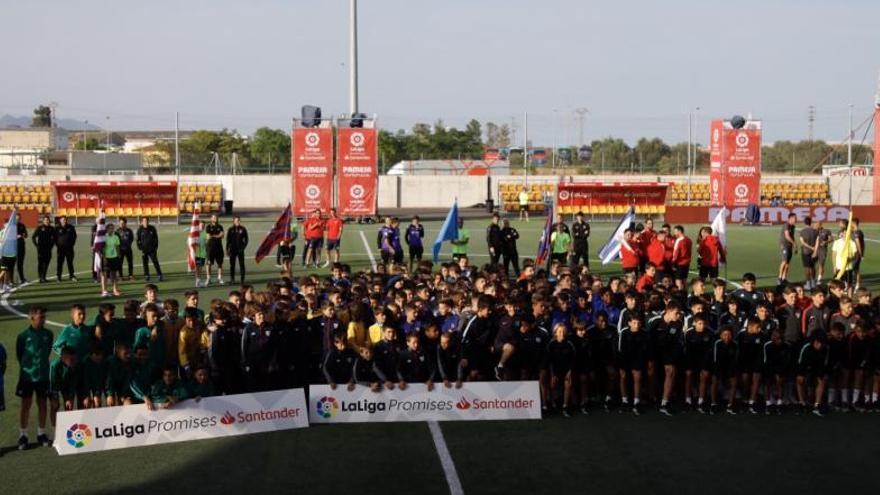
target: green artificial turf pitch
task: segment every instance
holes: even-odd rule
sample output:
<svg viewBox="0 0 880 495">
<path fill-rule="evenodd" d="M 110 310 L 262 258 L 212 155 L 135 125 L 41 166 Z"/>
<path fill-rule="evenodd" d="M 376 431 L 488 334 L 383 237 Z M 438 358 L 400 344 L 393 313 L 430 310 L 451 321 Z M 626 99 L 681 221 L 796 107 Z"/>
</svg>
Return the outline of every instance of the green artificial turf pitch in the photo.
<svg viewBox="0 0 880 495">
<path fill-rule="evenodd" d="M 840 414 L 820 419 L 809 416 L 768 417 L 680 414 L 671 419 L 650 412 L 637 418 L 629 414 L 595 412 L 566 419 L 556 416 L 539 421 L 516 421 L 440 423 L 465 493 L 816 493 L 880 488 L 873 465 L 880 456 L 880 414 Z M 0 460 L 0 494 L 118 493 L 122 492 L 213 493 L 450 493 L 428 426 L 424 423 L 335 425 L 281 432 L 60 457 L 51 448 L 32 448 L 24 453 L 13 450 L 18 434 L 19 401 L 13 394 L 19 368 L 13 354 L 15 337 L 28 323 L 5 307 L 0 309 L 0 340 L 11 354 L 5 378 L 7 411 L 0 413 L 0 445 L 6 453 Z M 91 319 L 100 300 L 98 287 L 90 281 L 90 253 L 86 243 L 89 225 L 81 225 L 76 261 L 80 281 L 29 285 L 7 296 L 13 310 L 26 313 L 29 304 L 47 305 L 51 322 L 66 322 L 70 303 L 86 303 Z M 736 280 L 745 270 L 757 273 L 762 286 L 776 284 L 778 227 L 729 227 L 730 278 Z M 160 253 L 167 280 L 160 285 L 160 298 L 181 297 L 193 284 L 184 262 L 187 225 L 162 225 Z M 343 239 L 343 259 L 356 271 L 370 267 L 361 229 L 370 248 L 375 250 L 376 226 L 348 224 Z M 868 244 L 863 270 L 865 282 L 873 290 L 880 289 L 880 263 L 872 254 L 880 235 L 880 225 L 864 226 Z M 534 256 L 543 219 L 513 223 L 521 232 L 519 251 L 522 258 Z M 488 260 L 484 231 L 488 219 L 467 219 L 472 238 L 470 253 L 477 264 Z M 595 223 L 591 240 L 592 266 L 603 274 L 618 273 L 619 265 L 600 266 L 595 257 L 614 225 Z M 259 288 L 279 274 L 272 256 L 258 265 L 248 258 L 248 281 Z M 275 218 L 244 218 L 251 235 L 250 257 Z M 142 296 L 141 261 L 135 252 L 136 281 L 122 283 L 123 297 L 109 299 L 115 303 Z M 215 297 L 225 298 L 231 286 L 200 289 L 203 308 Z M 29 245 L 26 262 L 28 279 L 36 279 L 36 253 Z M 426 242 L 431 245 L 441 222 L 426 222 Z M 790 278 L 797 281 L 802 273 L 796 257 Z M 33 442 L 37 410 L 33 408 L 30 430 Z M 686 231 L 693 237 L 698 226 L 692 225 Z M 295 274 L 304 273 L 297 264 Z"/>
</svg>

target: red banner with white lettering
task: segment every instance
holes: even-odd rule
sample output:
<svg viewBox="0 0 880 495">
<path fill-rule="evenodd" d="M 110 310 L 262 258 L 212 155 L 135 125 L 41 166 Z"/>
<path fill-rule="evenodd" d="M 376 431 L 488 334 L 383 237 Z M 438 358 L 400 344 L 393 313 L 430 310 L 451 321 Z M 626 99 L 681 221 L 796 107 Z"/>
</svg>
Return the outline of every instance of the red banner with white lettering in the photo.
<svg viewBox="0 0 880 495">
<path fill-rule="evenodd" d="M 177 182 L 111 182 L 89 181 L 68 181 L 64 182 L 52 182 L 58 209 L 75 212 L 77 216 L 95 215 L 102 206 L 108 212 L 112 209 L 116 215 L 127 215 L 127 209 L 144 208 L 152 209 L 149 214 L 155 216 L 176 214 L 172 209 L 177 208 Z M 82 215 L 78 213 L 85 210 Z"/>
<path fill-rule="evenodd" d="M 721 137 L 723 124 L 721 119 L 711 120 L 710 129 L 710 139 L 709 143 L 710 167 L 709 177 L 710 193 L 710 205 L 720 205 L 722 201 L 722 184 L 723 180 L 721 162 Z"/>
<path fill-rule="evenodd" d="M 292 151 L 293 210 L 297 214 L 304 214 L 317 208 L 325 212 L 331 208 L 332 202 L 333 167 L 333 130 L 329 127 L 324 128 L 294 128 L 292 135 Z"/>
<path fill-rule="evenodd" d="M 760 204 L 761 152 L 761 133 L 760 122 L 749 121 L 743 129 L 733 129 L 728 122 L 724 123 L 721 134 L 721 161 L 722 183 L 721 191 L 723 203 L 730 207 L 754 204 Z"/>
<path fill-rule="evenodd" d="M 377 130 L 373 128 L 338 128 L 337 133 L 338 201 L 338 214 L 343 215 L 358 216 L 376 214 L 376 194 L 378 177 L 377 168 L 377 153 L 378 137 Z"/>
<path fill-rule="evenodd" d="M 557 207 L 617 206 L 659 206 L 665 204 L 668 184 L 664 183 L 610 183 L 596 182 L 594 183 L 558 183 L 557 188 Z"/>
<path fill-rule="evenodd" d="M 874 116 L 874 141 L 873 192 L 873 205 L 880 205 L 880 103 L 875 107 Z"/>
</svg>

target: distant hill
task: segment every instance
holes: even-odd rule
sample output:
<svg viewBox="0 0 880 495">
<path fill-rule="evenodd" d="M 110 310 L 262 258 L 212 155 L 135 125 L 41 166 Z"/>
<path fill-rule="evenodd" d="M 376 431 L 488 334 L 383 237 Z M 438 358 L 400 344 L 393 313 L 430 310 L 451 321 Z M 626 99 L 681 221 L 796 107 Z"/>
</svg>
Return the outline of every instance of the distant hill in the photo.
<svg viewBox="0 0 880 495">
<path fill-rule="evenodd" d="M 24 128 L 29 128 L 33 118 L 26 116 L 13 116 L 6 113 L 0 117 L 0 128 L 13 128 L 17 127 Z M 93 124 L 89 124 L 79 120 L 62 118 L 58 120 L 58 127 L 68 130 L 76 131 L 83 130 L 97 130 L 101 128 Z"/>
</svg>

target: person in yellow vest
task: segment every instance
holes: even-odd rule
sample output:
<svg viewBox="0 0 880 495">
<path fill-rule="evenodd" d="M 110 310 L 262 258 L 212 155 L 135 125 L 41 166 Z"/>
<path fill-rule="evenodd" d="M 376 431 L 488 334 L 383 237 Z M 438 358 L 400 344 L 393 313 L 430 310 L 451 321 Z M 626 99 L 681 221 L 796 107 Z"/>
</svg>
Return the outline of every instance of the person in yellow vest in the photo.
<svg viewBox="0 0 880 495">
<path fill-rule="evenodd" d="M 529 193 L 524 189 L 519 192 L 518 196 L 520 216 L 520 222 L 524 217 L 527 223 L 529 220 L 528 206 L 529 202 Z"/>
</svg>

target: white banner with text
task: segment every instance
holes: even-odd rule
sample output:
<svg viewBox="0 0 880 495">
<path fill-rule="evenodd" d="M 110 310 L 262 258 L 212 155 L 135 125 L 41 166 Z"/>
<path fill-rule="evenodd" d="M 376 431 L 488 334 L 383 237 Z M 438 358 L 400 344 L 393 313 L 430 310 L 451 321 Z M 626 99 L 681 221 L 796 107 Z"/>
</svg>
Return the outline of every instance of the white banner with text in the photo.
<svg viewBox="0 0 880 495">
<path fill-rule="evenodd" d="M 212 397 L 202 399 L 198 402 L 191 399 L 183 401 L 167 409 L 149 410 L 144 404 L 60 412 L 56 415 L 57 432 L 54 446 L 60 455 L 94 452 L 114 449 L 213 438 L 308 427 L 306 411 L 305 394 L 303 388 L 278 391 Z"/>
<path fill-rule="evenodd" d="M 392 422 L 423 421 L 541 419 L 540 396 L 538 381 L 516 382 L 465 382 L 461 388 L 446 387 L 441 383 L 435 384 L 433 391 L 428 391 L 426 384 L 409 384 L 405 390 L 401 390 L 396 386 L 391 390 L 383 388 L 375 393 L 369 387 L 358 385 L 350 392 L 345 385 L 338 385 L 334 391 L 327 385 L 314 385 L 309 388 L 309 418 L 311 423 Z"/>
</svg>

